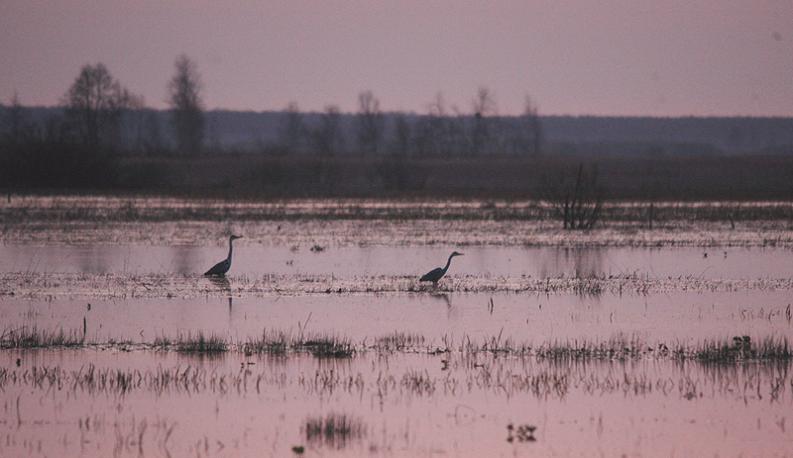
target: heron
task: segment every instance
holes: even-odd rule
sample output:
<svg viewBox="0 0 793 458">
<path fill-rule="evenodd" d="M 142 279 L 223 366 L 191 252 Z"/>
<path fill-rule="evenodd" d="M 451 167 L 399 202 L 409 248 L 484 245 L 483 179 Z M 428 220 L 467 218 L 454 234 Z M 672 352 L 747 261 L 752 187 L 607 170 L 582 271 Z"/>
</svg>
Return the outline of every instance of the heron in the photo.
<svg viewBox="0 0 793 458">
<path fill-rule="evenodd" d="M 430 271 L 422 276 L 419 281 L 422 282 L 432 282 L 433 286 L 437 286 L 438 281 L 445 275 L 449 268 L 451 263 L 452 258 L 456 256 L 461 256 L 464 254 L 454 251 L 450 255 L 444 268 L 438 267 Z"/>
<path fill-rule="evenodd" d="M 232 235 L 229 238 L 229 250 L 227 258 L 221 261 L 216 264 L 203 275 L 208 276 L 223 276 L 227 273 L 231 266 L 232 256 L 232 242 L 237 239 L 242 238 L 242 236 Z"/>
</svg>

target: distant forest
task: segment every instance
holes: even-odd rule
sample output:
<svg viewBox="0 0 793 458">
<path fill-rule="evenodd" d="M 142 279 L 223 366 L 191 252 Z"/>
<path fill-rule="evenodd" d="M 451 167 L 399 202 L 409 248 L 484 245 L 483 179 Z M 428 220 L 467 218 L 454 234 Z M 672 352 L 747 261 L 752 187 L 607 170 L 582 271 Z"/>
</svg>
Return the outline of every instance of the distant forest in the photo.
<svg viewBox="0 0 793 458">
<path fill-rule="evenodd" d="M 327 105 L 322 112 L 304 112 L 293 102 L 284 111 L 244 112 L 205 109 L 198 65 L 185 54 L 175 58 L 173 77 L 166 83 L 169 110 L 147 109 L 142 97 L 125 88 L 102 63 L 85 64 L 56 107 L 26 107 L 16 95 L 0 109 L 0 188 L 9 194 L 31 190 L 51 192 L 95 190 L 235 198 L 328 197 L 409 197 L 534 198 L 564 201 L 566 208 L 585 208 L 578 203 L 588 194 L 596 197 L 595 214 L 602 199 L 681 200 L 712 199 L 793 199 L 793 118 L 686 117 L 676 118 L 574 116 L 541 116 L 533 100 L 526 96 L 521 116 L 499 116 L 493 93 L 480 86 L 468 107 L 448 106 L 440 92 L 421 114 L 384 111 L 372 91 L 358 93 L 358 110 L 343 114 L 336 105 Z M 584 217 L 569 221 L 573 227 L 588 227 Z"/>
<path fill-rule="evenodd" d="M 667 118 L 645 117 L 557 116 L 538 115 L 542 138 L 541 154 L 617 154 L 621 155 L 688 154 L 793 154 L 793 118 L 755 117 L 681 117 Z M 311 131 L 327 121 L 328 114 L 315 112 L 297 113 L 300 119 L 295 122 L 296 113 L 286 111 L 242 111 L 212 110 L 204 113 L 204 130 L 203 147 L 208 152 L 284 152 L 286 148 L 298 153 L 312 153 L 318 147 Z M 425 114 L 383 112 L 382 117 L 381 145 L 376 150 L 380 153 L 396 152 L 397 148 L 405 149 L 407 154 L 429 154 L 440 146 L 429 147 L 418 143 L 432 141 L 421 137 L 428 135 L 447 137 L 449 147 L 464 151 L 445 151 L 440 154 L 472 154 L 470 135 L 478 118 L 471 115 L 448 115 L 438 118 Z M 121 118 L 120 149 L 129 152 L 174 150 L 177 143 L 170 110 L 137 109 L 125 111 Z M 525 116 L 493 116 L 488 118 L 487 139 L 476 153 L 495 154 L 536 154 L 528 142 Z M 359 152 L 359 113 L 337 113 L 336 146 L 327 145 L 338 153 Z M 63 116 L 65 107 L 23 107 L 23 118 L 42 129 L 54 120 Z M 8 118 L 9 106 L 0 105 L 0 120 Z M 289 133 L 291 123 L 300 122 L 293 132 Z M 432 123 L 438 123 L 427 132 L 427 126 Z"/>
</svg>

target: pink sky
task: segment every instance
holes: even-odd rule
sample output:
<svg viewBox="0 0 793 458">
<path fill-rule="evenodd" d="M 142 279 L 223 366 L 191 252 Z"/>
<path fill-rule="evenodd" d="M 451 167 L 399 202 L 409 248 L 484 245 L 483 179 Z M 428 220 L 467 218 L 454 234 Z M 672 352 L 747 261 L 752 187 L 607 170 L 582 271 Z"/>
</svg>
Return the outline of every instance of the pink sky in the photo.
<svg viewBox="0 0 793 458">
<path fill-rule="evenodd" d="M 16 90 L 24 104 L 55 105 L 85 63 L 102 61 L 124 85 L 145 97 L 148 106 L 165 107 L 165 85 L 172 72 L 174 57 L 183 52 L 196 59 L 205 84 L 205 102 L 211 108 L 278 110 L 294 99 L 305 110 L 317 110 L 328 104 L 338 104 L 345 111 L 356 110 L 357 93 L 368 88 L 379 98 L 383 109 L 423 112 L 436 93 L 442 91 L 448 103 L 468 112 L 477 86 L 488 86 L 495 94 L 500 114 L 520 112 L 524 95 L 530 93 L 545 114 L 659 115 L 793 115 L 793 2 L 786 0 L 647 1 L 643 0 L 458 1 L 403 0 L 399 1 L 203 1 L 195 0 L 75 1 L 0 0 L 0 98 L 7 101 Z"/>
</svg>

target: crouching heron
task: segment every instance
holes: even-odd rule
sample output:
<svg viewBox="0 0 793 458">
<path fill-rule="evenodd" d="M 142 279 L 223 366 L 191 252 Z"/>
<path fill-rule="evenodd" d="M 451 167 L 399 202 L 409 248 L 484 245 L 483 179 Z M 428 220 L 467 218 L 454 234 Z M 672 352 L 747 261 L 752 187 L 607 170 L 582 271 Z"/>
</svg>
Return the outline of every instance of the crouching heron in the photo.
<svg viewBox="0 0 793 458">
<path fill-rule="evenodd" d="M 203 275 L 208 276 L 223 276 L 227 273 L 231 266 L 232 256 L 232 251 L 233 247 L 232 242 L 237 239 L 242 238 L 242 236 L 231 235 L 229 238 L 229 249 L 227 258 L 221 261 L 216 264 Z"/>
<path fill-rule="evenodd" d="M 454 251 L 449 257 L 446 264 L 444 268 L 438 267 L 430 271 L 422 276 L 419 281 L 422 282 L 432 282 L 434 286 L 437 286 L 438 281 L 445 275 L 449 268 L 451 263 L 452 258 L 456 256 L 461 256 L 464 254 Z"/>
</svg>

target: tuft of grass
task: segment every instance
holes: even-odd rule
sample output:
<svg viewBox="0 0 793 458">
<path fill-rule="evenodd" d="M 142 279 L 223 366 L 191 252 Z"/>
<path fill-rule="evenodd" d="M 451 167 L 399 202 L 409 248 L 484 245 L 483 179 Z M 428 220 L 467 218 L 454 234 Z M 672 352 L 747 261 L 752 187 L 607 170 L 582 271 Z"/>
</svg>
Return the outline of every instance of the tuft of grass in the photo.
<svg viewBox="0 0 793 458">
<path fill-rule="evenodd" d="M 604 279 L 593 276 L 591 277 L 582 277 L 576 276 L 572 281 L 571 287 L 574 294 L 584 297 L 592 297 L 596 298 L 601 296 L 603 293 Z"/>
<path fill-rule="evenodd" d="M 355 351 L 354 347 L 347 338 L 341 338 L 330 336 L 320 336 L 301 341 L 295 345 L 297 348 L 307 350 L 314 356 L 320 358 L 348 358 L 352 356 Z"/>
<path fill-rule="evenodd" d="M 362 421 L 356 418 L 343 414 L 331 413 L 323 417 L 313 417 L 306 419 L 302 429 L 305 434 L 307 442 L 316 445 L 326 445 L 340 450 L 354 440 L 360 440 L 366 436 L 366 428 Z"/>
<path fill-rule="evenodd" d="M 557 360 L 583 360 L 594 359 L 609 360 L 613 359 L 620 360 L 640 358 L 645 352 L 646 346 L 636 338 L 628 339 L 620 336 L 599 342 L 593 342 L 585 340 L 561 343 L 555 342 L 542 345 L 535 350 L 535 355 L 538 359 Z"/>
<path fill-rule="evenodd" d="M 726 340 L 716 341 L 706 341 L 694 349 L 679 347 L 672 354 L 679 359 L 694 359 L 708 363 L 731 363 L 739 361 L 756 360 L 789 360 L 793 358 L 793 353 L 786 338 L 777 339 L 770 337 L 764 339 L 758 343 L 752 341 L 750 336 L 734 336 L 731 341 Z"/>
<path fill-rule="evenodd" d="M 34 326 L 32 327 L 22 326 L 21 328 L 5 330 L 0 335 L 0 348 L 36 348 L 59 347 L 74 347 L 83 345 L 85 342 L 85 334 L 71 329 L 67 334 L 62 328 L 57 331 L 53 331 L 41 330 Z"/>
<path fill-rule="evenodd" d="M 206 335 L 200 331 L 196 335 L 189 334 L 186 336 L 178 336 L 176 343 L 177 351 L 191 353 L 215 353 L 226 352 L 229 346 L 223 338 L 214 334 Z"/>
<path fill-rule="evenodd" d="M 425 338 L 418 334 L 395 331 L 391 333 L 380 337 L 375 340 L 374 348 L 378 351 L 402 351 L 417 348 L 425 344 Z"/>
<path fill-rule="evenodd" d="M 268 334 L 265 328 L 260 338 L 249 338 L 247 342 L 243 345 L 243 352 L 247 355 L 262 353 L 282 356 L 285 355 L 290 347 L 292 339 L 289 335 L 282 331 Z"/>
<path fill-rule="evenodd" d="M 153 347 L 157 348 L 166 349 L 172 346 L 174 344 L 173 343 L 170 338 L 167 337 L 163 335 L 161 336 L 157 336 L 154 341 L 153 343 Z"/>
</svg>

